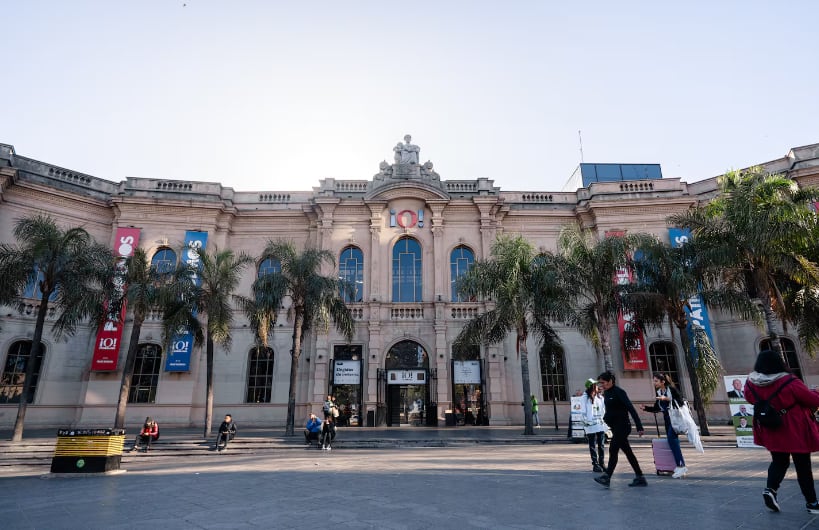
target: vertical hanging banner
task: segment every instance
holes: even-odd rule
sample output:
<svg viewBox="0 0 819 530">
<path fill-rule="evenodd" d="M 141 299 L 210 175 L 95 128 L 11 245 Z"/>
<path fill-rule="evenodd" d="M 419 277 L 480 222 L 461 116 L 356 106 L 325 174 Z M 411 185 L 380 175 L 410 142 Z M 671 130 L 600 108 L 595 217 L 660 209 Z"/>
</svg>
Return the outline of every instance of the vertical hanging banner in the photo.
<svg viewBox="0 0 819 530">
<path fill-rule="evenodd" d="M 618 328 L 622 351 L 624 366 L 624 370 L 636 371 L 641 370 L 648 370 L 648 362 L 643 333 L 633 325 L 634 314 L 620 309 L 618 313 Z M 615 270 L 615 276 L 613 280 L 616 285 L 627 285 L 633 282 L 633 273 L 627 265 Z M 621 237 L 625 236 L 625 231 L 609 231 L 605 233 L 605 237 Z"/>
<path fill-rule="evenodd" d="M 105 301 L 106 318 L 98 331 L 94 348 L 91 365 L 91 371 L 113 371 L 117 369 L 118 357 L 126 312 L 126 291 L 127 259 L 132 256 L 140 238 L 140 228 L 118 228 L 115 236 L 114 251 L 117 256 L 111 281 L 115 292 L 111 299 Z"/>
<path fill-rule="evenodd" d="M 709 321 L 709 317 L 707 308 L 700 294 L 698 293 L 688 298 L 688 304 L 691 308 L 686 307 L 685 312 L 688 320 L 687 331 L 690 341 L 690 353 L 695 365 L 698 360 L 699 353 L 694 342 L 694 328 L 700 328 L 704 330 L 710 343 L 714 343 Z M 680 247 L 689 241 L 691 237 L 690 230 L 671 227 L 669 231 L 670 242 L 672 247 L 676 248 Z"/>
<path fill-rule="evenodd" d="M 165 370 L 169 372 L 185 372 L 190 371 L 190 365 L 191 353 L 194 341 L 192 333 L 187 330 L 181 330 L 172 337 L 168 355 L 166 357 Z M 183 254 L 182 259 L 187 265 L 198 268 L 200 264 L 199 252 L 205 249 L 208 236 L 207 232 L 190 231 L 186 231 Z M 198 274 L 195 279 L 196 285 L 200 282 Z"/>
</svg>

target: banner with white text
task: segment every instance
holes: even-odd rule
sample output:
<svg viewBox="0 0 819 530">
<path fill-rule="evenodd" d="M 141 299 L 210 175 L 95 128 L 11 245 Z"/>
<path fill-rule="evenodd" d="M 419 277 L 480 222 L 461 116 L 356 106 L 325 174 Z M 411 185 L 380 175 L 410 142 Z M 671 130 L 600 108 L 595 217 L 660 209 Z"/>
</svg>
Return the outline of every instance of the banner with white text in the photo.
<svg viewBox="0 0 819 530">
<path fill-rule="evenodd" d="M 185 372 L 190 371 L 190 362 L 194 339 L 193 335 L 190 331 L 185 329 L 176 334 L 172 339 L 167 357 L 166 358 L 165 370 L 169 372 Z M 188 265 L 195 268 L 199 268 L 200 264 L 199 252 L 205 249 L 208 236 L 207 232 L 187 231 L 185 237 L 183 254 L 182 259 Z M 200 281 L 197 274 L 195 281 L 198 285 Z"/>
</svg>

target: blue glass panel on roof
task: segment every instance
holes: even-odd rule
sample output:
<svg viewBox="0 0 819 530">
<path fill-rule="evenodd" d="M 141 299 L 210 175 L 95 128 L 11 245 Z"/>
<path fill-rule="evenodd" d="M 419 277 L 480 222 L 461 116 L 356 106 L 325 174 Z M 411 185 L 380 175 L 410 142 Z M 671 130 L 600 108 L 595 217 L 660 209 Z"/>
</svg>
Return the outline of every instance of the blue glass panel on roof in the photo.
<svg viewBox="0 0 819 530">
<path fill-rule="evenodd" d="M 584 163 L 580 165 L 580 171 L 584 188 L 595 182 L 610 182 L 634 180 L 657 179 L 662 179 L 661 166 L 658 164 L 598 164 Z"/>
</svg>

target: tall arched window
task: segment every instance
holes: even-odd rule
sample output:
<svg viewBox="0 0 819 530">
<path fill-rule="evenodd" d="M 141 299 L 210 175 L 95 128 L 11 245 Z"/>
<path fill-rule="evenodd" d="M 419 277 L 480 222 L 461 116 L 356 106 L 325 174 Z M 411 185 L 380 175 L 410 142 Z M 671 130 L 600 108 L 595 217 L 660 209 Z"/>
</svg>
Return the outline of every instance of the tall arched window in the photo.
<svg viewBox="0 0 819 530">
<path fill-rule="evenodd" d="M 140 344 L 137 351 L 128 399 L 128 403 L 154 403 L 155 401 L 161 363 L 161 349 L 158 345 L 152 344 Z"/>
<path fill-rule="evenodd" d="M 454 302 L 459 302 L 468 301 L 463 297 L 458 295 L 456 288 L 456 283 L 459 277 L 467 271 L 471 267 L 474 262 L 474 254 L 471 249 L 465 246 L 457 246 L 451 253 L 450 265 L 451 299 Z"/>
<path fill-rule="evenodd" d="M 796 350 L 794 342 L 788 338 L 780 337 L 780 343 L 785 363 L 791 372 L 798 378 L 803 379 L 803 377 Z M 760 342 L 760 351 L 771 349 L 771 343 L 770 339 L 765 339 Z"/>
<path fill-rule="evenodd" d="M 550 401 L 556 397 L 557 401 L 567 401 L 564 351 L 549 351 L 545 348 L 540 349 L 540 360 L 542 395 L 543 401 Z"/>
<path fill-rule="evenodd" d="M 32 341 L 17 341 L 11 345 L 8 352 L 3 372 L 0 378 L 0 403 L 19 403 L 23 390 L 27 365 L 29 361 Z M 45 345 L 41 343 L 40 351 L 35 361 L 34 371 L 26 403 L 32 403 L 36 394 L 36 389 L 40 374 L 45 351 Z"/>
<path fill-rule="evenodd" d="M 405 340 L 394 344 L 389 350 L 385 358 L 385 369 L 400 369 L 429 368 L 429 357 L 425 349 L 415 341 Z"/>
<path fill-rule="evenodd" d="M 416 239 L 409 237 L 402 237 L 395 245 L 393 249 L 392 272 L 393 302 L 422 302 L 422 256 L 421 247 Z"/>
<path fill-rule="evenodd" d="M 363 253 L 359 248 L 351 246 L 344 249 L 341 253 L 339 261 L 339 278 L 350 286 L 341 290 L 343 300 L 347 303 L 361 302 L 363 298 Z"/>
<path fill-rule="evenodd" d="M 649 357 L 652 374 L 661 373 L 669 375 L 676 386 L 680 387 L 681 383 L 677 362 L 675 346 L 670 342 L 653 342 L 649 348 Z"/>
<path fill-rule="evenodd" d="M 272 389 L 274 358 L 274 351 L 270 348 L 252 348 L 249 353 L 246 403 L 270 403 L 272 396 Z"/>
<path fill-rule="evenodd" d="M 168 248 L 164 248 L 157 251 L 154 255 L 151 262 L 155 269 L 160 273 L 170 273 L 175 269 L 177 262 L 177 257 L 175 252 Z"/>
<path fill-rule="evenodd" d="M 257 277 L 262 277 L 269 274 L 281 272 L 281 264 L 279 260 L 271 258 L 266 258 L 260 263 L 258 268 Z"/>
</svg>

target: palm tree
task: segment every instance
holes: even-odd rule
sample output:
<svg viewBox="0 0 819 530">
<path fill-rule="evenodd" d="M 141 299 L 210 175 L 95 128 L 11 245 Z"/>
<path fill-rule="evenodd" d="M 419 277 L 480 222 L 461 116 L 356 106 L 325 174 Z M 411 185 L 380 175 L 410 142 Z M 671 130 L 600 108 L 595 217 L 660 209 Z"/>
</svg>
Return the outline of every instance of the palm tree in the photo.
<svg viewBox="0 0 819 530">
<path fill-rule="evenodd" d="M 63 334 L 74 335 L 78 325 L 89 319 L 100 319 L 106 292 L 105 286 L 111 274 L 114 257 L 112 251 L 95 241 L 85 229 L 77 227 L 65 229 L 60 228 L 52 217 L 44 215 L 37 215 L 17 220 L 13 232 L 17 245 L 0 244 L 0 293 L 16 293 L 16 299 L 21 300 L 26 287 L 33 284 L 37 286 L 40 296 L 29 358 L 26 364 L 25 376 L 12 441 L 18 442 L 22 440 L 27 407 L 36 358 L 40 353 L 45 318 L 51 307 L 57 310 L 59 316 L 53 327 L 53 333 L 57 338 Z"/>
<path fill-rule="evenodd" d="M 812 288 L 819 286 L 819 269 L 809 258 L 819 232 L 816 215 L 812 205 L 819 197 L 819 188 L 799 188 L 795 182 L 784 176 L 765 173 L 760 167 L 727 173 L 720 180 L 722 194 L 708 204 L 670 217 L 669 222 L 681 227 L 689 228 L 700 247 L 701 259 L 721 272 L 721 281 L 730 286 L 745 290 L 751 297 L 758 299 L 772 347 L 781 353 L 776 319 L 785 326 L 797 316 L 791 313 L 794 309 L 783 294 L 790 282 Z M 811 337 L 803 337 L 803 344 L 815 344 L 817 339 L 815 334 Z"/>
<path fill-rule="evenodd" d="M 123 370 L 115 420 L 115 427 L 119 428 L 124 427 L 126 408 L 132 380 L 136 355 L 138 349 L 142 326 L 149 311 L 160 303 L 163 279 L 169 275 L 160 274 L 150 262 L 144 249 L 136 248 L 133 255 L 128 261 L 126 281 L 127 289 L 126 295 L 127 307 L 133 314 L 133 323 L 125 363 Z"/>
<path fill-rule="evenodd" d="M 558 252 L 559 258 L 556 262 L 561 283 L 573 301 L 574 313 L 570 321 L 583 336 L 587 338 L 598 352 L 602 354 L 605 370 L 613 370 L 613 365 L 610 340 L 611 322 L 617 315 L 620 305 L 620 294 L 623 288 L 614 282 L 616 271 L 629 264 L 629 252 L 647 237 L 643 234 L 605 237 L 599 240 L 591 231 L 584 230 L 579 224 L 569 224 L 561 230 L 558 240 Z"/>
<path fill-rule="evenodd" d="M 545 253 L 537 254 L 532 245 L 522 237 L 501 236 L 493 243 L 489 260 L 475 262 L 457 281 L 458 292 L 466 298 L 492 300 L 494 307 L 471 320 L 462 328 L 453 345 L 457 348 L 485 343 L 492 344 L 502 342 L 512 330 L 516 333 L 516 350 L 520 356 L 525 428 L 524 434 L 533 435 L 528 349 L 527 342 L 530 334 L 534 335 L 548 351 L 554 351 L 562 348 L 558 337 L 549 320 L 567 317 L 564 311 L 568 305 L 556 277 L 551 255 Z"/>
<path fill-rule="evenodd" d="M 214 344 L 218 344 L 229 352 L 232 340 L 230 331 L 233 321 L 233 302 L 239 299 L 233 294 L 240 281 L 242 271 L 248 264 L 253 262 L 253 258 L 244 254 L 235 255 L 232 250 L 221 250 L 217 248 L 211 253 L 199 252 L 199 265 L 180 264 L 175 271 L 173 279 L 163 288 L 164 324 L 163 338 L 167 344 L 179 329 L 187 329 L 193 334 L 195 346 L 206 345 L 206 398 L 204 436 L 207 440 L 212 428 Z M 200 323 L 202 318 L 206 319 L 204 326 Z"/>
<path fill-rule="evenodd" d="M 640 324 L 659 326 L 668 321 L 672 338 L 676 327 L 684 355 L 687 372 L 691 383 L 694 403 L 702 434 L 709 435 L 705 406 L 718 385 L 721 367 L 711 344 L 702 328 L 695 329 L 690 316 L 692 312 L 691 300 L 698 301 L 703 283 L 703 270 L 699 263 L 696 243 L 691 241 L 679 247 L 672 247 L 655 239 L 644 241 L 638 250 L 640 258 L 633 261 L 635 284 L 627 288 L 622 300 L 638 317 Z M 722 284 L 715 284 L 716 289 L 702 292 L 702 298 L 723 309 L 749 317 L 753 314 L 754 308 L 744 293 L 735 291 Z M 688 329 L 694 328 L 696 344 L 692 344 Z M 695 362 L 694 353 L 699 356 Z"/>
<path fill-rule="evenodd" d="M 287 316 L 292 319 L 293 325 L 286 432 L 287 436 L 294 435 L 297 372 L 301 353 L 303 336 L 315 325 L 328 326 L 331 320 L 337 329 L 348 341 L 352 340 L 354 329 L 354 320 L 351 312 L 344 302 L 339 289 L 344 288 L 338 277 L 321 275 L 323 265 L 335 266 L 334 256 L 329 251 L 307 247 L 300 254 L 291 242 L 269 241 L 262 255 L 262 259 L 272 259 L 280 264 L 280 270 L 259 277 L 253 284 L 253 299 L 244 301 L 244 308 L 259 343 L 266 347 L 270 328 L 276 319 L 276 313 L 282 305 L 285 297 L 289 297 L 291 301 Z"/>
</svg>

